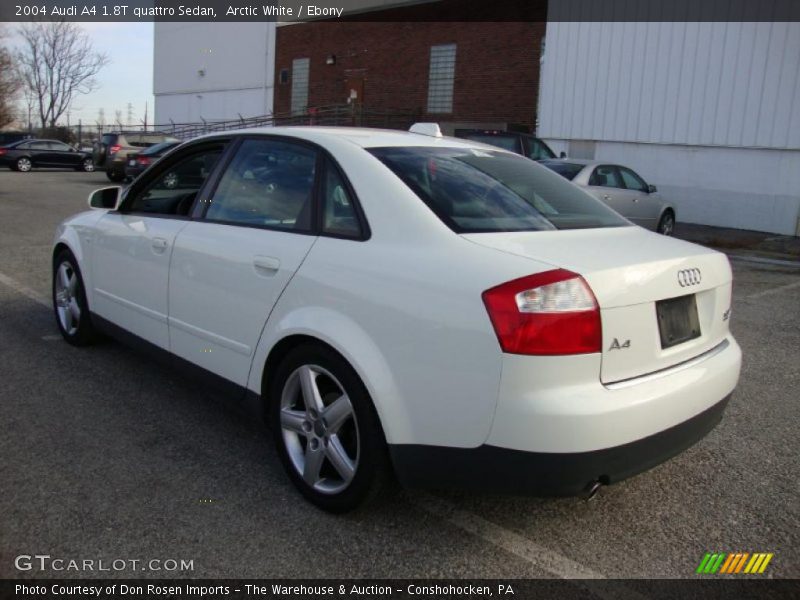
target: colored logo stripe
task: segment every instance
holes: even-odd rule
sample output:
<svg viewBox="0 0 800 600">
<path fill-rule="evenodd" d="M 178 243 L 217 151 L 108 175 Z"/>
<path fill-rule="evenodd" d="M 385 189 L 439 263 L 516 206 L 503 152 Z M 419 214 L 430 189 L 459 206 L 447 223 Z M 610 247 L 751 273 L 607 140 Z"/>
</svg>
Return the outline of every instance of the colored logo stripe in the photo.
<svg viewBox="0 0 800 600">
<path fill-rule="evenodd" d="M 763 574 L 774 555 L 773 553 L 755 553 L 751 555 L 750 553 L 706 553 L 696 570 L 697 574 L 714 574 L 718 572 L 721 574 L 736 574 L 740 573 L 751 574 Z"/>
</svg>

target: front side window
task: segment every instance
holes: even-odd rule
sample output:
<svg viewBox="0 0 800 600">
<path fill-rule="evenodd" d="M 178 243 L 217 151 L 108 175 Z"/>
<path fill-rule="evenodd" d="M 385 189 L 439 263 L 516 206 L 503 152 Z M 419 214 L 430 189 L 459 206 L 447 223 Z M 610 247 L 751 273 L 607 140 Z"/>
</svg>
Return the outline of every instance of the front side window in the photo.
<svg viewBox="0 0 800 600">
<path fill-rule="evenodd" d="M 193 152 L 189 156 L 184 155 L 158 171 L 146 186 L 139 192 L 134 192 L 134 196 L 126 203 L 126 212 L 146 213 L 160 215 L 170 215 L 187 216 L 198 193 L 222 154 L 224 146 L 214 146 L 204 150 Z"/>
<path fill-rule="evenodd" d="M 527 138 L 527 149 L 526 153 L 527 157 L 536 160 L 550 159 L 555 158 L 555 155 L 549 147 L 542 141 L 536 138 Z"/>
<path fill-rule="evenodd" d="M 52 141 L 48 143 L 51 150 L 66 152 L 72 151 L 72 148 L 66 144 L 56 141 Z"/>
<path fill-rule="evenodd" d="M 405 147 L 371 148 L 371 153 L 379 159 L 425 202 L 450 228 L 459 233 L 548 230 L 627 226 L 627 222 L 606 206 L 553 172 L 523 157 L 505 153 L 471 148 Z"/>
<path fill-rule="evenodd" d="M 589 184 L 591 186 L 621 188 L 625 187 L 623 186 L 616 167 L 610 166 L 598 166 L 590 177 Z"/>
<path fill-rule="evenodd" d="M 204 218 L 227 223 L 262 226 L 279 229 L 306 231 L 311 230 L 313 194 L 317 155 L 315 151 L 304 146 L 277 140 L 261 139 L 248 139 L 243 142 L 222 177 Z"/>
<path fill-rule="evenodd" d="M 647 186 L 643 180 L 638 175 L 628 168 L 620 167 L 619 170 L 624 184 L 627 189 L 646 193 L 648 190 Z"/>
</svg>

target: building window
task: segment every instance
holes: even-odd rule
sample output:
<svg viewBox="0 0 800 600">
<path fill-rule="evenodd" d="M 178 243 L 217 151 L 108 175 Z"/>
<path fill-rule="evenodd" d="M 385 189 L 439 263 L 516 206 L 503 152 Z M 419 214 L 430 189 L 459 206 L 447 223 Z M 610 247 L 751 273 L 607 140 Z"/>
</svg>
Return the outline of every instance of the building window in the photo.
<svg viewBox="0 0 800 600">
<path fill-rule="evenodd" d="M 304 114 L 307 110 L 308 106 L 309 74 L 309 70 L 310 58 L 299 58 L 293 60 L 292 67 L 291 100 L 291 111 L 292 115 Z"/>
<path fill-rule="evenodd" d="M 431 46 L 430 55 L 429 86 L 427 112 L 432 113 L 453 113 L 453 95 L 456 53 L 456 44 Z"/>
<path fill-rule="evenodd" d="M 281 69 L 279 73 L 279 80 L 280 84 L 284 84 L 288 83 L 289 79 L 289 73 L 288 69 Z"/>
</svg>

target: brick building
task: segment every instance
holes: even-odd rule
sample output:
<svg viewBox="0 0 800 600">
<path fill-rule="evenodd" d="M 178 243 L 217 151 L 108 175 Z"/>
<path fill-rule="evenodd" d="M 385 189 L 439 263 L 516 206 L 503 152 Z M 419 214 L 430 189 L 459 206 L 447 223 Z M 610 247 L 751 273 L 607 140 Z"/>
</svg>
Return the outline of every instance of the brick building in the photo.
<svg viewBox="0 0 800 600">
<path fill-rule="evenodd" d="M 323 21 L 280 26 L 276 30 L 275 54 L 274 109 L 275 114 L 300 113 L 311 107 L 359 103 L 365 110 L 412 113 L 417 120 L 438 121 L 446 130 L 458 126 L 506 126 L 527 130 L 535 128 L 539 80 L 540 55 L 546 23 L 546 3 L 524 2 L 528 22 L 454 22 L 463 11 L 466 4 L 450 0 L 438 3 L 422 4 L 365 14 L 363 20 Z M 508 9 L 523 2 L 497 0 Z M 498 12 L 486 15 L 496 19 Z"/>
</svg>

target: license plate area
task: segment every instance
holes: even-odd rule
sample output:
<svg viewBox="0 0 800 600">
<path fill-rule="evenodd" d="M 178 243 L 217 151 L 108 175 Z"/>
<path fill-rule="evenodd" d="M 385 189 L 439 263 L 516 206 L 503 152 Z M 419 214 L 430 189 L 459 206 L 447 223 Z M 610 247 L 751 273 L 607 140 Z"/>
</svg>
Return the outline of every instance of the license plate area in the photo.
<svg viewBox="0 0 800 600">
<path fill-rule="evenodd" d="M 655 302 L 662 350 L 684 343 L 701 335 L 695 294 L 663 300 Z"/>
</svg>

